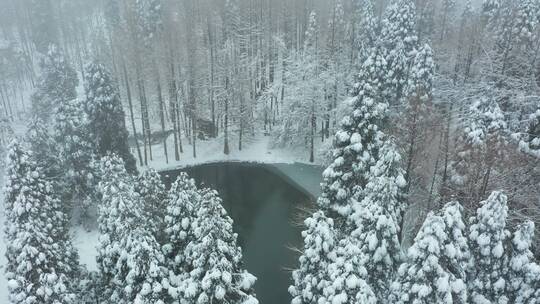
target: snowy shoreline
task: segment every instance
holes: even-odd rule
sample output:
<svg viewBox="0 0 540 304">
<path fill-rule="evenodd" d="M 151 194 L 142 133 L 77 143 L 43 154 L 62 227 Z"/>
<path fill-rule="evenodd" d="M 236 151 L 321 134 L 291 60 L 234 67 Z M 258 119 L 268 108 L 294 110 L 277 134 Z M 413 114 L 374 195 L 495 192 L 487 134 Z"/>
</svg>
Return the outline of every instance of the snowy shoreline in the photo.
<svg viewBox="0 0 540 304">
<path fill-rule="evenodd" d="M 298 162 L 276 162 L 258 161 L 235 159 L 231 159 L 229 160 L 215 160 L 196 163 L 192 163 L 169 167 L 158 170 L 158 172 L 163 173 L 206 165 L 221 164 L 225 164 L 229 163 L 236 164 L 256 166 L 262 166 L 264 167 L 273 173 L 284 179 L 307 195 L 313 200 L 316 200 L 320 193 L 320 183 L 322 180 L 322 172 L 324 169 L 321 165 L 309 164 Z"/>
</svg>

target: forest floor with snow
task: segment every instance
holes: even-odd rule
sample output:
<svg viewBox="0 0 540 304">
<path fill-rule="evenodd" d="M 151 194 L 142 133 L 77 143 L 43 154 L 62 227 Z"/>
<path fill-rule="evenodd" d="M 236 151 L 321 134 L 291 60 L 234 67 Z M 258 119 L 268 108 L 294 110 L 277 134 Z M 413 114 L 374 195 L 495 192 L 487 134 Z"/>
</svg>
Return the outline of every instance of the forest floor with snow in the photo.
<svg viewBox="0 0 540 304">
<path fill-rule="evenodd" d="M 207 163 L 228 161 L 235 162 L 251 162 L 271 164 L 276 163 L 302 163 L 316 165 L 320 165 L 324 163 L 325 147 L 318 140 L 315 145 L 315 158 L 314 163 L 309 163 L 309 152 L 304 149 L 296 149 L 291 147 L 281 148 L 272 147 L 271 142 L 271 137 L 261 134 L 257 134 L 252 138 L 244 139 L 242 150 L 239 150 L 237 136 L 231 135 L 229 141 L 230 153 L 227 155 L 223 153 L 224 147 L 224 141 L 223 136 L 206 140 L 196 142 L 196 157 L 193 156 L 193 146 L 186 142 L 186 138 L 182 138 L 183 150 L 178 161 L 174 160 L 174 139 L 172 135 L 168 137 L 167 142 L 169 160 L 168 164 L 166 161 L 163 144 L 152 145 L 153 159 L 148 161 L 148 166 L 157 170 L 171 169 Z M 137 157 L 137 153 L 136 149 L 132 149 L 133 156 Z"/>
</svg>

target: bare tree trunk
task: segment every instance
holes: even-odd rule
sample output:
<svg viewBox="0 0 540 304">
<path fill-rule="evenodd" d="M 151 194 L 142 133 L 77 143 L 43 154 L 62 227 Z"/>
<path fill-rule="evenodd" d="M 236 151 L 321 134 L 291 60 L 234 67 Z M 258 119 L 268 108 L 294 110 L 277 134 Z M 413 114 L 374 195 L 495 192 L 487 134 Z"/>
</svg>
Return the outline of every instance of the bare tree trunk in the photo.
<svg viewBox="0 0 540 304">
<path fill-rule="evenodd" d="M 208 37 L 209 41 L 210 59 L 210 77 L 209 94 L 211 109 L 211 116 L 212 124 L 211 137 L 215 138 L 217 136 L 216 127 L 215 107 L 214 92 L 214 62 L 215 58 L 214 51 L 214 37 L 209 17 L 207 17 Z"/>
<path fill-rule="evenodd" d="M 175 158 L 176 162 L 180 160 L 179 149 L 178 145 L 179 139 L 179 130 L 177 121 L 178 119 L 178 108 L 177 104 L 178 100 L 178 96 L 176 84 L 175 73 L 174 61 L 172 53 L 172 49 L 170 48 L 170 69 L 171 75 L 170 73 L 169 88 L 169 106 L 171 110 L 171 117 L 173 125 L 174 148 Z"/>
<path fill-rule="evenodd" d="M 167 165 L 169 162 L 168 156 L 167 141 L 167 132 L 165 126 L 165 112 L 163 98 L 161 88 L 159 73 L 159 71 L 156 66 L 156 80 L 157 86 L 158 100 L 160 109 L 160 113 L 161 127 L 163 134 L 163 142 L 164 152 Z"/>
<path fill-rule="evenodd" d="M 128 75 L 124 60 L 122 62 L 123 71 L 124 75 L 124 79 L 127 93 L 128 104 L 129 104 L 130 117 L 132 128 L 133 136 L 135 141 L 137 153 L 141 167 L 143 165 L 143 161 L 141 152 L 138 141 L 136 128 L 134 116 L 133 106 L 131 93 Z"/>
<path fill-rule="evenodd" d="M 197 113 L 195 95 L 195 51 L 194 47 L 195 39 L 193 31 L 193 18 L 195 11 L 193 5 L 195 4 L 190 0 L 184 0 L 185 8 L 185 18 L 184 18 L 187 31 L 186 34 L 186 48 L 188 63 L 188 102 L 190 106 L 189 111 L 189 115 L 191 119 L 191 132 L 193 157 L 196 158 L 196 150 L 197 128 Z"/>
<path fill-rule="evenodd" d="M 448 112 L 446 113 L 447 117 L 446 127 L 444 131 L 444 166 L 441 185 L 441 198 L 444 202 L 447 198 L 448 188 L 447 182 L 448 178 L 448 170 L 450 151 L 449 152 L 450 130 L 451 118 L 453 106 L 451 103 L 449 106 Z"/>
<path fill-rule="evenodd" d="M 316 121 L 314 105 L 314 100 L 312 100 L 311 118 L 310 145 L 310 155 L 309 162 L 313 163 L 314 161 L 314 141 L 316 125 Z"/>
<path fill-rule="evenodd" d="M 229 123 L 228 118 L 229 112 L 228 114 L 229 108 L 228 110 L 229 102 L 229 94 L 228 96 L 229 88 L 229 78 L 230 77 L 226 76 L 225 83 L 226 92 L 225 103 L 225 109 L 224 124 L 223 129 L 224 127 L 224 154 L 227 155 L 230 153 L 228 139 L 228 125 Z"/>
<path fill-rule="evenodd" d="M 407 181 L 406 192 L 408 193 L 410 189 L 411 181 L 411 177 L 413 165 L 415 151 L 417 132 L 418 108 L 413 109 L 412 124 L 409 136 L 410 136 L 409 141 L 407 155 L 407 163 L 405 175 L 405 180 Z"/>
</svg>

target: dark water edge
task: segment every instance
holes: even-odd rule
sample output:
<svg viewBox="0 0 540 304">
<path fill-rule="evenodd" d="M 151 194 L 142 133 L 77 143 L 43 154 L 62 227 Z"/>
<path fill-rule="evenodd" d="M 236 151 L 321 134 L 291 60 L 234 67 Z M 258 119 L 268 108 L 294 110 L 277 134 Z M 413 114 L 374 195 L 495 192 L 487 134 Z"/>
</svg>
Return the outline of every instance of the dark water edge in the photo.
<svg viewBox="0 0 540 304">
<path fill-rule="evenodd" d="M 230 163 L 213 163 L 162 172 L 161 173 L 168 188 L 180 172 L 186 172 L 202 187 L 210 187 L 219 191 L 225 208 L 234 221 L 234 229 L 238 236 L 238 241 L 244 256 L 245 268 L 258 278 L 255 288 L 259 302 L 263 304 L 281 304 L 290 303 L 291 298 L 286 289 L 291 283 L 290 270 L 296 268 L 298 261 L 298 253 L 292 248 L 301 248 L 302 244 L 301 232 L 302 228 L 300 224 L 307 215 L 305 210 L 311 207 L 312 198 L 303 190 L 289 180 L 278 174 L 268 166 L 263 164 L 243 163 L 234 162 Z"/>
</svg>

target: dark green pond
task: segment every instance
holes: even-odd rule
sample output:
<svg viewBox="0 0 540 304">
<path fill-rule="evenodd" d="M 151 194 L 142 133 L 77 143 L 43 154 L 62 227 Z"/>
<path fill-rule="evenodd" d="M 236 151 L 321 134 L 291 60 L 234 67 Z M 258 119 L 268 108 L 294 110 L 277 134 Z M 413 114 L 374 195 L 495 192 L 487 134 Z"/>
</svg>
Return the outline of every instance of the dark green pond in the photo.
<svg viewBox="0 0 540 304">
<path fill-rule="evenodd" d="M 301 248 L 302 244 L 301 232 L 302 228 L 297 224 L 302 222 L 306 215 L 302 210 L 309 206 L 310 198 L 302 191 L 277 174 L 267 166 L 244 163 L 213 163 L 173 171 L 163 172 L 167 185 L 175 180 L 179 172 L 185 171 L 201 185 L 218 190 L 223 201 L 224 206 L 234 221 L 234 228 L 238 235 L 239 244 L 242 248 L 244 257 L 245 267 L 258 278 L 255 288 L 260 304 L 283 304 L 290 303 L 291 298 L 287 291 L 291 281 L 290 270 L 296 267 L 298 262 L 298 255 L 291 248 Z"/>
</svg>

